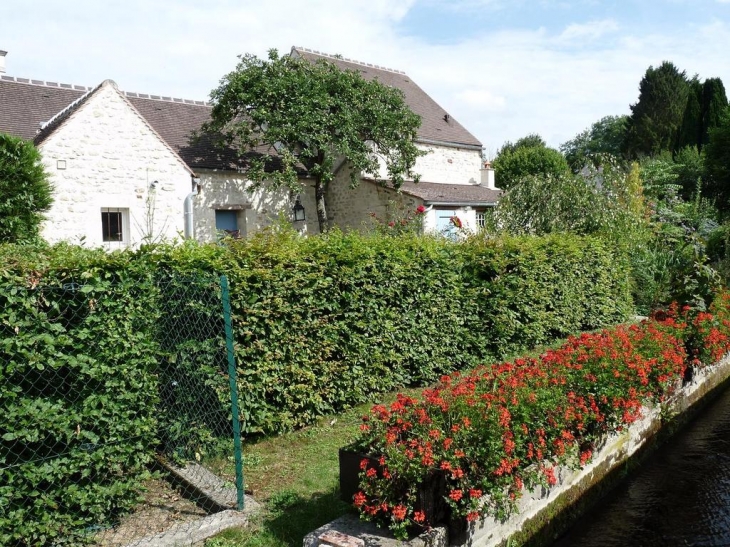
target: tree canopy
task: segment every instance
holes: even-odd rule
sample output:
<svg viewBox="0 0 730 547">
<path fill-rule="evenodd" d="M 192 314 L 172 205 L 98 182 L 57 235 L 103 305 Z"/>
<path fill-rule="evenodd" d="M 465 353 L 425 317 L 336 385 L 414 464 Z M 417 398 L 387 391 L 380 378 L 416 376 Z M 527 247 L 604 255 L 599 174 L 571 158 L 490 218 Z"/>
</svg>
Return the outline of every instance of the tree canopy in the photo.
<svg viewBox="0 0 730 547">
<path fill-rule="evenodd" d="M 40 153 L 31 142 L 5 134 L 0 133 L 0 242 L 16 243 L 34 240 L 39 237 L 40 225 L 43 219 L 43 213 L 50 209 L 52 202 L 52 189 L 42 163 Z"/>
<path fill-rule="evenodd" d="M 672 150 L 675 144 L 687 104 L 690 87 L 685 71 L 681 71 L 671 62 L 665 61 L 657 68 L 649 67 L 640 83 L 640 93 L 638 102 L 630 107 L 632 112 L 624 146 L 625 151 L 630 157 L 651 156 L 665 150 Z"/>
<path fill-rule="evenodd" d="M 506 142 L 499 151 L 493 162 L 495 173 L 495 182 L 498 187 L 505 190 L 512 187 L 524 178 L 531 176 L 559 176 L 568 172 L 569 168 L 564 156 L 557 150 L 547 147 L 545 141 L 538 135 L 533 134 L 523 138 L 514 143 Z"/>
<path fill-rule="evenodd" d="M 610 154 L 614 156 L 620 156 L 628 122 L 628 116 L 605 116 L 591 126 L 560 146 L 561 153 L 563 152 L 570 167 L 575 171 L 579 170 L 589 163 L 592 157 L 603 154 Z"/>
<path fill-rule="evenodd" d="M 242 55 L 236 70 L 224 76 L 219 87 L 211 92 L 213 108 L 210 121 L 204 129 L 222 135 L 227 143 L 236 147 L 242 154 L 245 174 L 257 185 L 267 184 L 301 190 L 299 175 L 303 170 L 314 179 L 318 218 L 321 232 L 327 229 L 325 194 L 326 188 L 346 161 L 350 166 L 351 185 L 356 186 L 363 174 L 381 181 L 381 165 L 385 167 L 388 181 L 397 188 L 408 178 L 418 178 L 411 171 L 420 152 L 414 142 L 421 119 L 406 106 L 402 91 L 361 77 L 360 73 L 340 69 L 326 59 L 314 62 L 288 55 L 279 56 L 277 50 L 270 50 L 267 60 L 251 55 Z"/>
<path fill-rule="evenodd" d="M 726 107 L 718 126 L 709 130 L 709 142 L 705 148 L 705 164 L 707 193 L 717 200 L 718 207 L 725 212 L 730 208 L 730 107 Z"/>
</svg>

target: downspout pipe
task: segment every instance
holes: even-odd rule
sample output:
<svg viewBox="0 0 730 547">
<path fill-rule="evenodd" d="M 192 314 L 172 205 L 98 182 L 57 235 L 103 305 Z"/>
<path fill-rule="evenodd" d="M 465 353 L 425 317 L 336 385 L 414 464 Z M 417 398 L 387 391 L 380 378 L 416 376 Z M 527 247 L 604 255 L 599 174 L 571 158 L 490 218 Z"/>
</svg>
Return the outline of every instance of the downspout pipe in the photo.
<svg viewBox="0 0 730 547">
<path fill-rule="evenodd" d="M 184 200 L 184 239 L 191 239 L 194 237 L 193 214 L 193 199 L 198 193 L 198 188 L 200 179 L 196 177 L 192 177 L 193 185 L 193 191 L 186 196 Z"/>
</svg>

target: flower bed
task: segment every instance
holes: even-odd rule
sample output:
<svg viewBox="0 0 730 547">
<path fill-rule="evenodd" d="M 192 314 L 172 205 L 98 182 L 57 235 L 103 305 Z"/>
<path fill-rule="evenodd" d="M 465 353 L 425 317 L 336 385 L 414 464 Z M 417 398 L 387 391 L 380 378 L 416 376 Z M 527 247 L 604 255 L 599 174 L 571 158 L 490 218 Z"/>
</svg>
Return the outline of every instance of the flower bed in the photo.
<svg viewBox="0 0 730 547">
<path fill-rule="evenodd" d="M 351 447 L 369 457 L 361 461 L 360 488 L 352 499 L 364 518 L 388 525 L 397 537 L 404 538 L 408 533 L 440 524 L 445 520 L 472 521 L 488 515 L 503 518 L 514 510 L 523 489 L 555 484 L 555 465 L 581 467 L 590 461 L 598 443 L 611 431 L 619 431 L 640 418 L 643 403 L 662 403 L 699 367 L 715 362 L 730 349 L 730 294 L 721 294 L 708 312 L 672 308 L 638 324 L 621 326 L 568 339 L 563 346 L 535 358 L 480 367 L 469 372 L 444 376 L 436 387 L 424 390 L 421 398 L 401 396 L 389 407 L 377 405 L 363 419 L 361 438 Z M 440 497 L 448 504 L 448 516 L 430 515 L 423 494 L 423 485 L 433 481 L 435 476 L 444 477 Z"/>
</svg>

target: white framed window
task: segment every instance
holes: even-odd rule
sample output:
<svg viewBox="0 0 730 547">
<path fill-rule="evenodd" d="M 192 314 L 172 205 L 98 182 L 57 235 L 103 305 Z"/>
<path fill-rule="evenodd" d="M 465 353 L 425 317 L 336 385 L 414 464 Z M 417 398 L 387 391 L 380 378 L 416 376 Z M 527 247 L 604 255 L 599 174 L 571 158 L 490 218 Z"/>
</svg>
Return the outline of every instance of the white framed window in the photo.
<svg viewBox="0 0 730 547">
<path fill-rule="evenodd" d="M 121 208 L 101 208 L 102 242 L 108 244 L 117 244 L 121 246 L 125 246 L 129 244 L 129 209 Z"/>
<path fill-rule="evenodd" d="M 476 213 L 476 222 L 477 230 L 481 231 L 485 228 L 486 224 L 486 212 L 483 210 L 477 210 Z"/>
</svg>

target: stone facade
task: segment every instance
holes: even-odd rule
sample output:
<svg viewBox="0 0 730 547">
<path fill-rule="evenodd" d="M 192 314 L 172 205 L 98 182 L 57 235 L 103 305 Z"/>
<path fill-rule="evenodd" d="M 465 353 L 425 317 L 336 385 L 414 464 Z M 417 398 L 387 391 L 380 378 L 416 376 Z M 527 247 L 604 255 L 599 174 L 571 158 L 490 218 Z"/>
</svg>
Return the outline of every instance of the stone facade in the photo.
<svg viewBox="0 0 730 547">
<path fill-rule="evenodd" d="M 330 225 L 346 230 L 353 230 L 366 229 L 374 225 L 372 213 L 382 220 L 388 218 L 391 210 L 398 207 L 403 207 L 407 209 L 414 209 L 422 204 L 421 200 L 386 188 L 367 180 L 361 180 L 358 186 L 351 188 L 350 171 L 345 167 L 337 175 L 330 185 L 325 198 Z"/>
<path fill-rule="evenodd" d="M 246 237 L 277 221 L 281 216 L 291 222 L 295 197 L 288 189 L 281 189 L 276 191 L 261 189 L 251 191 L 252 183 L 242 175 L 232 171 L 198 169 L 196 173 L 200 178 L 200 193 L 193 200 L 194 237 L 200 241 L 213 241 L 216 236 L 216 210 L 235 211 L 241 237 Z M 311 234 L 319 233 L 315 203 L 314 190 L 309 181 L 304 181 L 305 185 L 300 197 L 301 203 L 305 209 L 306 221 L 293 223 L 294 227 L 302 233 Z"/>
<path fill-rule="evenodd" d="M 90 246 L 104 246 L 110 249 L 137 245 L 146 239 L 157 240 L 176 238 L 183 229 L 183 200 L 191 188 L 191 172 L 134 110 L 119 93 L 112 82 L 106 82 L 39 146 L 45 166 L 54 188 L 54 202 L 42 227 L 42 236 L 50 242 L 66 241 L 83 242 Z M 122 241 L 104 241 L 102 230 L 102 209 L 122 213 Z"/>
</svg>

